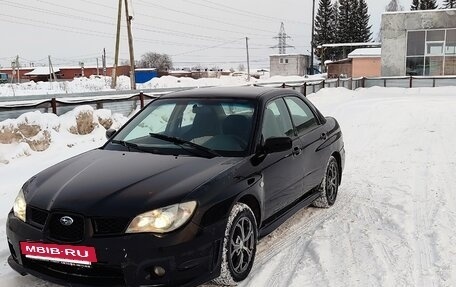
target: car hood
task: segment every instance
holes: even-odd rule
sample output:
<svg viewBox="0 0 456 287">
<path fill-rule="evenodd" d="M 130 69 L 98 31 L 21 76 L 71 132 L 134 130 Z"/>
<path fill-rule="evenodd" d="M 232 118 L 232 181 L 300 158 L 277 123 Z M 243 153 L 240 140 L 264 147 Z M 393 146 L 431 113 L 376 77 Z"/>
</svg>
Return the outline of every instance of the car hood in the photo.
<svg viewBox="0 0 456 287">
<path fill-rule="evenodd" d="M 140 213 L 179 202 L 192 191 L 216 176 L 240 162 L 242 158 L 215 157 L 211 159 L 196 157 L 161 155 L 145 153 L 99 150 L 93 150 L 62 162 L 41 172 L 30 180 L 24 188 L 28 205 L 47 210 L 60 210 L 71 211 L 84 214 L 88 216 L 134 216 Z"/>
</svg>

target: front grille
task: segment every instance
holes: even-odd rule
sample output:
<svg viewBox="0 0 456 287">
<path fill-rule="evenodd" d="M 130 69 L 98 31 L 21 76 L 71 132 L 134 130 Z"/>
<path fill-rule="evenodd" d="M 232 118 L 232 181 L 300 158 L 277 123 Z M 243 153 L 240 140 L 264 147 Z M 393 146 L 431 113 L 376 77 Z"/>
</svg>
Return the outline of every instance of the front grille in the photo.
<svg viewBox="0 0 456 287">
<path fill-rule="evenodd" d="M 51 262 L 42 261 L 25 258 L 23 260 L 24 266 L 50 276 L 59 278 L 71 283 L 88 284 L 100 286 L 124 286 L 125 284 L 123 272 L 120 266 L 106 266 L 102 264 L 95 263 L 90 268 L 74 266 Z"/>
<path fill-rule="evenodd" d="M 118 234 L 123 233 L 126 229 L 128 225 L 130 220 L 125 218 L 93 218 L 92 220 L 94 228 L 94 231 L 95 235 L 101 235 Z"/>
<path fill-rule="evenodd" d="M 48 212 L 34 207 L 28 207 L 27 214 L 28 222 L 31 224 L 41 228 L 44 226 L 48 217 Z"/>
<path fill-rule="evenodd" d="M 49 238 L 54 239 L 61 241 L 68 242 L 77 242 L 82 241 L 84 234 L 84 219 L 82 216 L 63 213 L 53 213 L 50 218 L 48 225 L 49 233 Z M 68 226 L 61 224 L 61 218 L 65 216 L 69 216 L 73 219 L 73 223 Z"/>
</svg>

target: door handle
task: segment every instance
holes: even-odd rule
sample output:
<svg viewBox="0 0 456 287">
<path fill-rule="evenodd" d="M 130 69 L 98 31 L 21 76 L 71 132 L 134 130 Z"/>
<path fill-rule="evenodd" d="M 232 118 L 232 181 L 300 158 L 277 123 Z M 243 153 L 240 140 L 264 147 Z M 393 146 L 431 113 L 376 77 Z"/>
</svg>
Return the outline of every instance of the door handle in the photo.
<svg viewBox="0 0 456 287">
<path fill-rule="evenodd" d="M 293 149 L 293 153 L 291 153 L 295 156 L 302 154 L 301 153 L 301 148 L 297 147 L 296 147 Z"/>
<path fill-rule="evenodd" d="M 320 137 L 321 140 L 326 140 L 327 138 L 327 134 L 326 133 L 322 133 Z"/>
</svg>

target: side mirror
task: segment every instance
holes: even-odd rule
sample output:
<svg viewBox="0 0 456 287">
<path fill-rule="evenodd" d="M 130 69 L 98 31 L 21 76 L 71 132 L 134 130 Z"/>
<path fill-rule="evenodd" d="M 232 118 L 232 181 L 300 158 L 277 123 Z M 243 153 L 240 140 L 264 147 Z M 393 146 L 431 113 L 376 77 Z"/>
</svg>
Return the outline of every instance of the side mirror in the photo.
<svg viewBox="0 0 456 287">
<path fill-rule="evenodd" d="M 272 138 L 268 138 L 263 145 L 265 153 L 274 153 L 286 151 L 291 149 L 292 147 L 292 142 L 291 138 L 287 137 L 274 137 Z"/>
<path fill-rule="evenodd" d="M 110 139 L 117 131 L 114 129 L 108 129 L 107 131 L 106 129 L 106 134 L 105 134 L 107 139 Z"/>
</svg>

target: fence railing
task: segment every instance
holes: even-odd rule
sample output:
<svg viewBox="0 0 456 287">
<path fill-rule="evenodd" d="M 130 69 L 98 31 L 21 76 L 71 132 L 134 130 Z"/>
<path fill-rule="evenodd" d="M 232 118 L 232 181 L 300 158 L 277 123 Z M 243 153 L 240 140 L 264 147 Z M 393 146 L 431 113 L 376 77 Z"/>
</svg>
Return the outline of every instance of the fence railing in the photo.
<svg viewBox="0 0 456 287">
<path fill-rule="evenodd" d="M 197 87 L 184 87 L 177 88 L 153 89 L 134 94 L 135 91 L 102 92 L 75 94 L 43 95 L 7 97 L 0 98 L 0 121 L 10 118 L 16 118 L 21 114 L 28 111 L 37 110 L 46 113 L 53 113 L 59 115 L 64 113 L 79 105 L 90 105 L 96 109 L 106 108 L 112 110 L 113 112 L 128 115 L 138 107 L 142 108 L 148 102 L 161 95 L 175 91 L 191 89 Z M 353 90 L 360 88 L 367 88 L 376 86 L 385 87 L 400 87 L 404 88 L 427 87 L 456 86 L 456 76 L 428 77 L 373 77 L 345 78 L 318 80 L 303 79 L 302 81 L 272 82 L 260 83 L 252 84 L 256 86 L 283 88 L 288 88 L 300 91 L 304 95 L 315 93 L 324 88 L 336 88 L 341 87 Z"/>
<path fill-rule="evenodd" d="M 427 77 L 409 76 L 404 77 L 370 77 L 348 78 L 341 78 L 321 80 L 308 80 L 289 82 L 282 82 L 255 84 L 257 86 L 263 86 L 281 88 L 290 88 L 295 90 L 299 90 L 302 94 L 307 95 L 318 92 L 321 88 L 336 88 L 341 87 L 353 90 L 360 88 L 367 88 L 376 86 L 381 87 L 417 88 L 428 87 L 456 86 L 456 76 Z"/>
<path fill-rule="evenodd" d="M 122 114 L 126 116 L 137 108 L 142 108 L 150 101 L 162 95 L 175 91 L 186 90 L 194 87 L 186 87 L 184 88 L 176 88 L 145 90 L 149 93 L 132 91 L 121 91 L 99 92 L 72 94 L 40 95 L 8 97 L 0 97 L 0 121 L 11 118 L 16 118 L 23 113 L 36 110 L 46 113 L 53 113 L 57 115 L 61 115 L 78 106 L 83 105 L 89 105 L 96 109 L 109 109 L 113 112 Z"/>
</svg>

